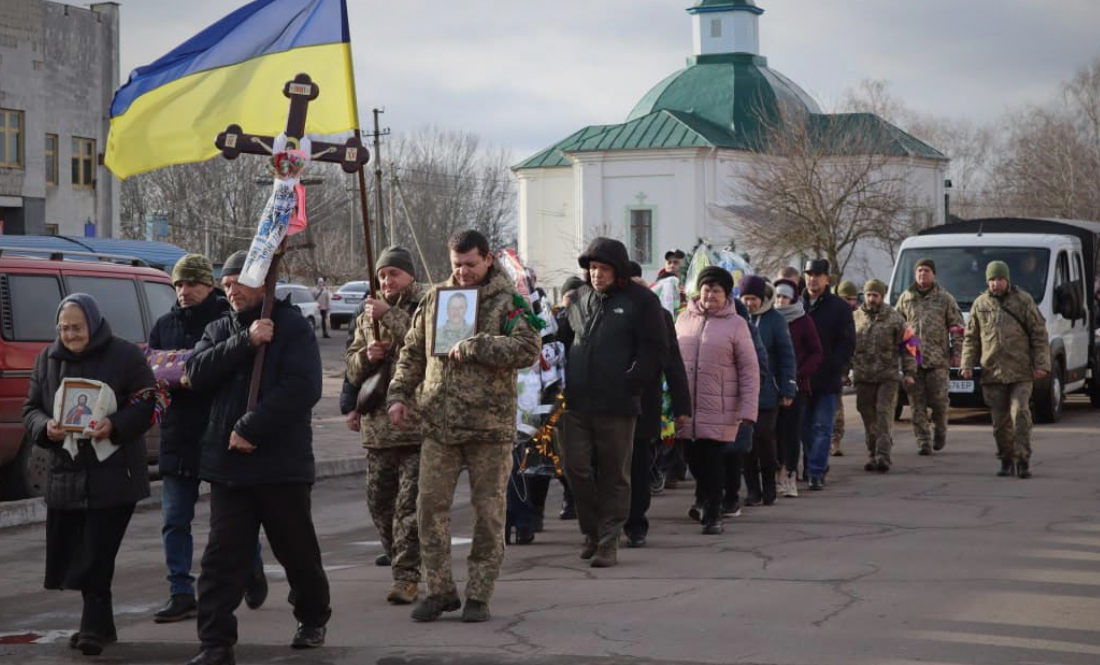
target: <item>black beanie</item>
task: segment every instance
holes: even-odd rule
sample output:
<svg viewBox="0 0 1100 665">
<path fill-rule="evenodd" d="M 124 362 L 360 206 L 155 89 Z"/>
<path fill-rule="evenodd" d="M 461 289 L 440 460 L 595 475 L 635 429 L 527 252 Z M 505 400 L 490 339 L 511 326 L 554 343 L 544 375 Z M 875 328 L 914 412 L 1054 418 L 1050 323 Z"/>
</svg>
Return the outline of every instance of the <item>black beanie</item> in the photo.
<svg viewBox="0 0 1100 665">
<path fill-rule="evenodd" d="M 391 246 L 382 250 L 376 265 L 376 272 L 386 267 L 395 267 L 415 277 L 415 269 L 412 256 L 410 251 L 400 246 Z"/>
<path fill-rule="evenodd" d="M 728 298 L 733 290 L 733 277 L 731 273 L 724 269 L 718 266 L 709 266 L 701 271 L 697 279 L 697 286 L 700 290 L 705 284 L 712 283 L 716 284 L 724 290 Z"/>
<path fill-rule="evenodd" d="M 641 265 L 637 262 L 632 260 L 630 263 L 630 268 L 629 277 L 633 278 L 638 277 L 642 277 L 643 272 Z"/>
<path fill-rule="evenodd" d="M 239 275 L 243 270 L 248 254 L 246 250 L 240 250 L 230 255 L 223 263 L 221 274 L 222 277 Z"/>
</svg>

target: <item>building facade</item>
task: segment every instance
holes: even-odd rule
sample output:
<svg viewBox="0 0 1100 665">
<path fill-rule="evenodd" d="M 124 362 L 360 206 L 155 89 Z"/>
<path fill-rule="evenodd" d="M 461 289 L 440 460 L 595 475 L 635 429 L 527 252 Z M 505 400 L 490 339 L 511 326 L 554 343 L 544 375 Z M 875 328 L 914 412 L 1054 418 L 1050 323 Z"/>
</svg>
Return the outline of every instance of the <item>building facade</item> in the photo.
<svg viewBox="0 0 1100 665">
<path fill-rule="evenodd" d="M 688 250 L 704 239 L 720 247 L 733 240 L 740 249 L 746 246 L 728 212 L 745 206 L 742 175 L 761 159 L 783 159 L 760 149 L 765 130 L 788 121 L 809 123 L 810 128 L 850 126 L 855 133 L 875 135 L 886 168 L 905 171 L 913 208 L 902 222 L 919 228 L 944 222 L 944 181 L 949 160 L 937 150 L 873 114 L 825 114 L 797 84 L 767 66 L 767 60 L 759 54 L 759 19 L 763 11 L 753 0 L 698 0 L 691 9 L 694 50 L 685 67 L 657 83 L 635 106 L 622 124 L 588 126 L 513 167 L 519 183 L 519 251 L 545 282 L 553 285 L 578 272 L 577 257 L 593 236 L 621 238 L 650 278 L 662 267 L 664 250 L 675 248 Z M 888 251 L 871 245 L 857 247 L 844 277 L 859 280 L 888 275 L 893 261 Z"/>
<path fill-rule="evenodd" d="M 92 4 L 88 9 L 42 0 L 0 0 L 0 221 L 2 234 L 27 235 L 43 234 L 112 237 L 119 227 L 118 182 L 101 163 L 109 125 L 109 107 L 119 83 L 119 4 L 110 2 Z"/>
</svg>

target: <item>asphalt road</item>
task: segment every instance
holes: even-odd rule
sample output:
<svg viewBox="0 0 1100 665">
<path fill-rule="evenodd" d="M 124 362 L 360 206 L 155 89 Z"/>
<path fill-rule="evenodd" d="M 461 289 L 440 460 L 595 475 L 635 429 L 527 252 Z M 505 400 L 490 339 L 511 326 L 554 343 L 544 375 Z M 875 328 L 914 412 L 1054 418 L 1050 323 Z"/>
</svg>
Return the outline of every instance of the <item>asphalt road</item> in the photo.
<svg viewBox="0 0 1100 665">
<path fill-rule="evenodd" d="M 705 536 L 683 515 L 691 500 L 690 482 L 654 498 L 649 546 L 620 550 L 620 566 L 596 571 L 577 558 L 580 542 L 575 523 L 556 520 L 557 486 L 551 496 L 547 527 L 532 546 L 509 547 L 487 624 L 466 625 L 450 614 L 432 625 L 410 621 L 407 607 L 387 606 L 388 570 L 372 565 L 380 546 L 367 514 L 358 476 L 324 480 L 314 490 L 315 515 L 333 591 L 334 612 L 325 649 L 303 653 L 287 648 L 294 626 L 279 565 L 269 560 L 272 594 L 263 609 L 240 611 L 239 663 L 369 663 L 433 665 L 446 663 L 619 664 L 720 663 L 861 665 L 1050 663 L 1092 665 L 1100 661 L 1100 540 L 1097 413 L 1075 399 L 1062 423 L 1036 428 L 1032 480 L 999 479 L 988 419 L 980 414 L 954 419 L 947 449 L 931 457 L 918 457 L 908 422 L 896 426 L 895 467 L 887 476 L 863 472 L 862 437 L 851 408 L 844 457 L 834 458 L 827 491 L 781 500 L 773 507 L 746 508 L 742 517 L 729 519 L 722 536 Z M 41 590 L 45 530 L 40 525 L 0 531 L 0 660 L 16 663 L 70 663 L 86 660 L 63 643 L 79 619 L 80 594 Z M 166 598 L 157 511 L 136 514 L 118 561 L 115 595 L 121 641 L 96 662 L 182 663 L 198 650 L 193 623 L 154 625 L 149 616 Z M 456 576 L 462 581 L 471 525 L 467 496 L 461 483 L 454 516 Z M 205 541 L 206 501 L 197 519 L 198 550 Z"/>
</svg>

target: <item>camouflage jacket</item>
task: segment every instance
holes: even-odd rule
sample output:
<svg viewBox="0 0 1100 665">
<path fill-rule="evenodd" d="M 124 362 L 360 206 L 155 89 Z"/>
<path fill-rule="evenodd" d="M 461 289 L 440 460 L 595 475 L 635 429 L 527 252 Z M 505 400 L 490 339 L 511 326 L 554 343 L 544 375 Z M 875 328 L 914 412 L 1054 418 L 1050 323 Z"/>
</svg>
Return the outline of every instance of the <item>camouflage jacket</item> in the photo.
<svg viewBox="0 0 1100 665">
<path fill-rule="evenodd" d="M 963 317 L 954 297 L 938 284 L 934 284 L 927 292 L 921 292 L 914 283 L 899 298 L 895 309 L 904 317 L 908 326 L 912 328 L 920 342 L 923 369 L 949 368 L 951 364 L 951 351 L 961 356 L 964 324 Z"/>
<path fill-rule="evenodd" d="M 539 334 L 520 316 L 510 334 L 504 332 L 511 314 L 518 309 L 512 298 L 516 292 L 511 280 L 493 266 L 479 292 L 476 335 L 459 343 L 462 361 L 431 355 L 434 340 L 432 322 L 437 320 L 438 289 L 434 288 L 426 295 L 415 315 L 399 357 L 397 368 L 388 393 L 388 403 L 417 404 L 422 415 L 424 436 L 444 444 L 499 443 L 511 442 L 515 437 L 517 404 L 517 370 L 531 366 L 539 356 L 541 345 Z M 456 286 L 452 278 L 437 286 Z"/>
<path fill-rule="evenodd" d="M 360 432 L 363 446 L 367 448 L 382 448 L 415 445 L 421 445 L 423 438 L 419 416 L 415 409 L 411 409 L 409 424 L 402 430 L 391 425 L 385 406 L 373 413 L 362 416 Z M 413 315 L 423 296 L 423 289 L 415 282 L 404 290 L 391 302 L 387 299 L 391 307 L 379 320 L 379 332 L 382 341 L 389 343 L 395 359 L 404 344 L 405 337 L 410 327 Z M 375 340 L 372 322 L 365 311 L 356 318 L 353 339 L 346 350 L 347 378 L 353 385 L 359 386 L 376 366 L 367 359 L 367 349 Z"/>
<path fill-rule="evenodd" d="M 971 308 L 964 339 L 961 368 L 972 368 L 979 365 L 982 369 L 982 383 L 1002 384 L 1032 381 L 1034 370 L 1050 371 L 1051 365 L 1048 333 L 1042 316 L 1030 295 L 1013 285 L 1003 296 L 995 296 L 987 291 L 976 298 Z"/>
<path fill-rule="evenodd" d="M 875 309 L 869 309 L 866 304 L 857 309 L 853 314 L 856 336 L 855 350 L 851 361 L 853 380 L 858 383 L 865 382 L 875 383 L 898 379 L 899 359 L 905 376 L 914 376 L 916 372 L 916 362 L 914 357 L 902 349 L 906 327 L 905 319 L 890 305 L 884 303 Z"/>
</svg>

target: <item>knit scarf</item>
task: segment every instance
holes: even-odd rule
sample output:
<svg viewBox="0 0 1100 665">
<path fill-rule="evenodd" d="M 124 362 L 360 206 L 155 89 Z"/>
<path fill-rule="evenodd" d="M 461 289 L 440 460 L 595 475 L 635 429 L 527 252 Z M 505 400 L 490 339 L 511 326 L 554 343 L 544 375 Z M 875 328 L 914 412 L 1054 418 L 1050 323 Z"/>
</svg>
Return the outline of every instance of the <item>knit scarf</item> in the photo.
<svg viewBox="0 0 1100 665">
<path fill-rule="evenodd" d="M 800 318 L 805 315 L 805 310 L 801 301 L 796 301 L 789 305 L 776 305 L 775 309 L 784 316 L 788 324 Z"/>
</svg>

